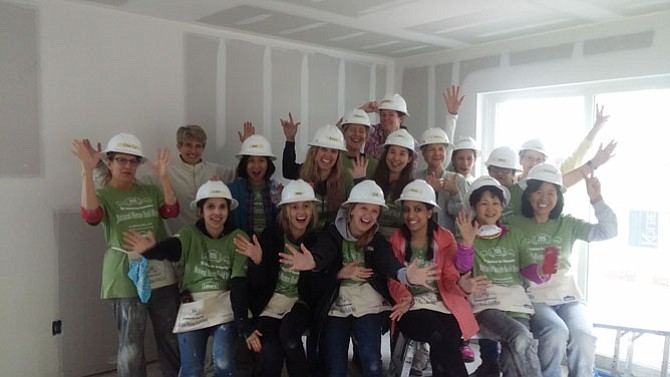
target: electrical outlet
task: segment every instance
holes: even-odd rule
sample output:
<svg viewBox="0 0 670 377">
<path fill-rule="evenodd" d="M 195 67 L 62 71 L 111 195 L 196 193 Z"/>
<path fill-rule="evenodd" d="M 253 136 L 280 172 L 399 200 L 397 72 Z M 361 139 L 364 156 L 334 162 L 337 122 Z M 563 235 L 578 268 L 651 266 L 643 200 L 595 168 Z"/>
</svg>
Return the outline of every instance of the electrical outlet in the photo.
<svg viewBox="0 0 670 377">
<path fill-rule="evenodd" d="M 52 322 L 52 336 L 58 335 L 62 333 L 62 321 L 60 320 L 56 320 Z"/>
</svg>

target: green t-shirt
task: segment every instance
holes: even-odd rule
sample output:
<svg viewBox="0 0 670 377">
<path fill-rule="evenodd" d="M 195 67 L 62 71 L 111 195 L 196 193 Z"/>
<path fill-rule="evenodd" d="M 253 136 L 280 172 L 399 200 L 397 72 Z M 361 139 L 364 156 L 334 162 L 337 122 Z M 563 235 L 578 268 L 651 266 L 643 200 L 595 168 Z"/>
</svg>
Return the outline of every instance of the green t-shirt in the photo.
<svg viewBox="0 0 670 377">
<path fill-rule="evenodd" d="M 484 239 L 477 237 L 474 242 L 475 249 L 473 273 L 475 276 L 484 275 L 488 277 L 492 284 L 503 286 L 513 286 L 518 285 L 523 286 L 524 282 L 520 272 L 522 255 L 527 255 L 527 250 L 523 245 L 523 238 L 521 233 L 512 229 L 500 237 L 492 239 Z"/>
<path fill-rule="evenodd" d="M 507 225 L 512 215 L 517 214 L 521 215 L 521 200 L 523 191 L 517 182 L 509 189 L 510 193 L 510 202 L 503 211 L 501 218 L 501 222 Z"/>
<path fill-rule="evenodd" d="M 357 260 L 361 261 L 358 266 L 363 268 L 365 265 L 365 259 L 364 252 L 363 248 L 356 248 L 355 242 L 351 241 L 343 240 L 342 245 L 342 251 L 343 257 L 342 264 L 343 268 L 344 266 Z M 342 282 L 343 285 L 361 285 L 365 282 L 351 279 L 344 279 Z"/>
<path fill-rule="evenodd" d="M 248 257 L 234 251 L 236 247 L 233 242 L 236 236 L 241 234 L 244 238 L 249 239 L 244 231 L 237 229 L 218 239 L 213 239 L 205 235 L 193 225 L 189 225 L 180 229 L 175 236 L 181 241 L 182 253 L 179 263 L 182 267 L 184 272 L 181 284 L 181 290 L 187 290 L 192 293 L 211 291 L 230 291 L 230 279 L 238 277 L 246 277 Z"/>
<path fill-rule="evenodd" d="M 520 273 L 520 269 L 530 263 L 522 264 L 522 260 L 529 261 L 528 250 L 523 243 L 523 236 L 520 232 L 513 230 L 509 230 L 506 234 L 500 237 L 492 239 L 484 239 L 477 237 L 474 242 L 475 250 L 473 272 L 474 276 L 484 275 L 490 280 L 493 285 L 508 287 L 519 286 L 524 287 L 524 279 Z M 514 312 L 506 312 L 515 317 L 529 318 L 529 314 Z"/>
<path fill-rule="evenodd" d="M 411 263 L 418 259 L 417 263 L 418 267 L 422 268 L 432 263 L 432 260 L 427 260 L 427 247 L 417 248 L 411 247 L 412 252 Z M 416 296 L 427 293 L 438 293 L 437 280 L 433 280 L 429 282 L 430 290 L 425 287 L 421 286 L 409 285 L 408 287 L 412 295 Z"/>
<path fill-rule="evenodd" d="M 260 185 L 252 185 L 251 187 L 253 195 L 253 217 L 252 221 L 253 227 L 253 231 L 257 234 L 261 234 L 265 227 L 265 221 L 266 223 L 265 214 L 264 203 L 262 194 L 262 190 L 265 186 L 265 183 Z"/>
<path fill-rule="evenodd" d="M 328 224 L 334 222 L 338 211 L 329 211 L 328 207 L 328 203 L 327 194 L 325 195 L 321 194 L 315 190 L 315 197 L 322 202 L 316 204 L 317 209 L 318 221 L 316 228 L 317 232 L 321 230 Z M 350 174 L 345 174 L 344 177 L 343 188 L 344 186 L 344 201 L 348 196 L 350 191 L 353 186 L 353 180 Z"/>
<path fill-rule="evenodd" d="M 385 200 L 388 209 L 383 209 L 379 221 L 380 226 L 385 227 L 395 228 L 395 229 L 399 228 L 403 225 L 402 208 L 401 204 L 395 204 L 393 199 L 390 193 L 386 195 Z"/>
<path fill-rule="evenodd" d="M 575 240 L 586 240 L 589 233 L 593 225 L 589 223 L 569 215 L 563 215 L 556 219 L 550 220 L 543 224 L 536 224 L 533 220 L 522 215 L 515 215 L 510 218 L 510 227 L 522 233 L 522 241 L 523 245 L 529 252 L 522 256 L 521 265 L 524 266 L 533 263 L 541 263 L 544 257 L 544 249 L 549 246 L 557 247 L 559 251 L 559 269 L 570 270 L 570 257 Z"/>
<path fill-rule="evenodd" d="M 104 213 L 102 224 L 107 245 L 103 260 L 101 298 L 105 299 L 138 297 L 136 287 L 128 277 L 129 262 L 127 254 L 124 250 L 123 232 L 132 229 L 144 235 L 152 233 L 158 242 L 166 237 L 165 229 L 158 210 L 164 203 L 163 195 L 157 186 L 136 184 L 129 190 L 122 190 L 108 185 L 95 191 L 97 198 Z M 149 277 L 154 289 L 177 282 L 174 271 L 169 261 L 149 261 Z"/>
<path fill-rule="evenodd" d="M 282 264 L 280 267 L 275 293 L 279 293 L 291 298 L 298 297 L 298 282 L 300 275 L 299 271 L 286 271 L 286 268 L 290 266 L 289 264 Z M 300 250 L 300 246 L 290 242 L 286 234 L 284 237 L 284 244 L 289 244 L 297 250 Z M 291 254 L 289 250 L 284 245 L 284 253 Z"/>
</svg>

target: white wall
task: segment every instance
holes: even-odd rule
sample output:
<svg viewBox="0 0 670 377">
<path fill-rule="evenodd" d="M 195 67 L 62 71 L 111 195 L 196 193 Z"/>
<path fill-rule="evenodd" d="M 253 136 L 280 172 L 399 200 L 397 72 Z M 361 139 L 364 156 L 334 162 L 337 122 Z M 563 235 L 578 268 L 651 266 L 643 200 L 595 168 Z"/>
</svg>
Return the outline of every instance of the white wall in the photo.
<svg viewBox="0 0 670 377">
<path fill-rule="evenodd" d="M 402 84 L 402 93 L 407 93 L 408 107 L 413 119 L 433 120 L 441 126 L 445 110 L 440 93 L 450 84 L 460 84 L 466 99 L 461 109 L 455 138 L 461 135 L 474 136 L 481 140 L 481 118 L 477 108 L 477 95 L 481 93 L 631 77 L 666 74 L 670 73 L 670 11 L 653 15 L 636 17 L 626 21 L 573 29 L 537 36 L 489 44 L 474 48 L 396 60 L 396 81 Z M 426 126 L 418 123 L 419 130 L 412 132 L 419 136 Z"/>
<path fill-rule="evenodd" d="M 474 49 L 393 61 L 253 37 L 54 0 L 26 0 L 13 3 L 37 10 L 39 66 L 39 150 L 44 160 L 36 177 L 0 176 L 0 277 L 2 331 L 0 335 L 0 373 L 4 376 L 61 376 L 62 337 L 51 337 L 51 322 L 61 317 L 60 298 L 78 292 L 59 292 L 59 271 L 71 266 L 60 266 L 57 235 L 59 214 L 78 212 L 80 184 L 78 163 L 68 150 L 72 138 L 87 137 L 104 143 L 112 134 L 129 129 L 143 140 L 147 151 L 153 151 L 160 146 L 174 147 L 174 129 L 190 120 L 186 119 L 184 38 L 187 33 L 252 44 L 263 50 L 262 72 L 275 72 L 271 61 L 292 61 L 291 53 L 300 54 L 300 76 L 309 79 L 309 72 L 317 74 L 334 65 L 338 73 L 352 71 L 359 77 L 370 66 L 368 98 L 375 92 L 377 98 L 402 83 L 408 93 L 428 91 L 422 104 L 408 101 L 413 118 L 426 123 L 441 122 L 443 111 L 439 92 L 452 82 L 460 82 L 468 98 L 462 109 L 457 134 L 472 134 L 475 130 L 477 93 L 525 87 L 664 73 L 670 72 L 670 15 L 666 13 L 614 25 L 607 25 L 497 44 Z M 269 96 L 276 106 L 269 110 L 261 103 L 249 104 L 243 108 L 225 109 L 225 120 L 206 125 L 212 135 L 207 157 L 217 161 L 230 161 L 238 148 L 236 140 L 237 121 L 258 112 L 256 120 L 264 131 L 276 126 L 276 115 L 293 109 L 276 108 L 278 101 Z M 584 39 L 653 30 L 653 43 L 650 47 L 606 53 L 583 57 L 580 52 Z M 310 103 L 309 81 L 300 85 L 299 113 L 319 122 L 349 106 L 343 94 L 351 92 L 343 84 L 352 81 L 339 77 L 335 89 L 338 104 Z M 561 45 L 574 42 L 574 53 L 566 59 L 514 66 L 508 64 L 510 53 L 536 47 Z M 277 74 L 261 81 L 260 87 L 280 94 L 282 84 L 294 88 Z M 405 69 L 417 69 L 412 78 L 426 76 L 426 82 L 417 81 L 412 89 L 402 79 Z M 498 56 L 500 65 L 477 71 L 478 66 L 495 61 Z M 92 279 L 81 281 L 82 285 L 99 285 L 99 275 Z M 81 244 L 80 253 L 103 253 Z M 65 321 L 64 337 L 76 324 Z M 316 125 L 307 125 L 304 135 L 312 134 Z M 262 92 L 256 98 L 269 100 Z M 239 72 L 226 72 L 226 78 Z M 475 60 L 491 56 L 495 59 Z M 422 131 L 426 125 L 416 124 Z M 323 65 L 309 65 L 322 61 Z"/>
<path fill-rule="evenodd" d="M 335 80 L 332 98 L 343 100 L 348 85 L 364 76 L 371 83 L 362 83 L 363 98 L 368 99 L 377 91 L 385 91 L 393 82 L 393 62 L 387 59 L 353 54 L 254 37 L 67 2 L 51 0 L 28 0 L 2 3 L 36 11 L 39 89 L 39 141 L 34 152 L 43 155 L 42 167 L 36 167 L 34 176 L 20 177 L 0 174 L 0 275 L 3 281 L 0 285 L 2 329 L 0 333 L 0 376 L 62 376 L 63 339 L 81 325 L 63 318 L 63 336 L 51 336 L 51 322 L 69 311 L 58 304 L 91 290 L 59 292 L 59 271 L 76 274 L 93 269 L 98 270 L 91 276 L 81 273 L 81 286 L 94 286 L 97 295 L 100 280 L 99 265 L 71 265 L 73 255 L 96 253 L 101 261 L 103 250 L 80 244 L 77 250 L 58 250 L 68 242 L 56 236 L 64 231 L 88 233 L 88 229 L 72 220 L 79 209 L 80 171 L 78 162 L 69 150 L 72 139 L 86 137 L 104 144 L 109 137 L 121 131 L 131 131 L 141 139 L 150 155 L 160 146 L 167 146 L 174 150 L 176 128 L 188 122 L 185 97 L 187 74 L 184 54 L 187 34 L 222 40 L 224 46 L 237 46 L 260 51 L 260 61 L 249 62 L 250 66 L 259 67 L 262 78 L 253 92 L 248 90 L 243 94 L 258 101 L 234 101 L 235 92 L 230 88 L 231 77 L 244 77 L 250 73 L 241 71 L 240 62 L 228 59 L 228 65 L 217 85 L 229 85 L 225 91 L 227 102 L 216 101 L 215 111 L 224 105 L 224 117 L 204 125 L 210 134 L 207 157 L 212 160 L 234 165 L 234 155 L 238 150 L 237 133 L 243 119 L 253 118 L 259 131 L 280 128 L 276 115 L 292 111 L 310 116 L 317 124 L 305 124 L 302 133 L 311 135 L 327 116 L 334 118 L 345 107 L 344 103 L 312 103 L 308 93 L 299 92 L 298 109 L 284 108 L 282 102 L 267 110 L 265 105 L 274 98 L 263 94 L 266 89 L 281 94 L 283 86 L 295 87 L 280 75 L 267 76 L 273 72 L 273 62 L 288 61 L 293 53 L 303 65 L 298 68 L 298 76 L 318 82 L 316 77 L 309 77 L 311 71 L 320 72 L 320 61 L 335 62 L 336 73 L 356 72 L 355 81 L 344 77 Z M 3 137 L 22 130 L 20 122 L 6 123 L 2 123 Z M 275 131 L 276 147 L 280 148 L 283 135 Z M 66 253 L 69 257 L 67 266 L 58 263 Z M 96 237 L 102 237 L 102 230 L 94 227 Z M 205 119 L 216 119 L 217 114 L 206 114 Z M 10 58 L 0 52 L 0 60 Z M 238 52 L 228 49 L 222 55 Z M 87 308 L 79 308 L 85 317 Z M 298 84 L 298 89 L 310 86 Z M 104 323 L 112 329 L 114 324 Z"/>
</svg>

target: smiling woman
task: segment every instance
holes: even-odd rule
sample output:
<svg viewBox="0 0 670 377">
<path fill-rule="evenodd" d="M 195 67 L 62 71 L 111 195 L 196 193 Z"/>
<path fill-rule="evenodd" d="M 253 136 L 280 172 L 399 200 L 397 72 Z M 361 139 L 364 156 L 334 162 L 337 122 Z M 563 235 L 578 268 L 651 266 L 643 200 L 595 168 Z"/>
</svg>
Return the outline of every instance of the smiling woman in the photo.
<svg viewBox="0 0 670 377">
<path fill-rule="evenodd" d="M 275 171 L 274 161 L 277 157 L 273 154 L 269 141 L 261 135 L 252 135 L 243 142 L 241 149 L 237 156 L 240 160 L 237 169 L 237 178 L 230 186 L 233 197 L 240 202 L 241 206 L 234 214 L 236 224 L 248 234 L 260 234 L 265 228 L 274 226 L 278 212 L 277 205 L 281 188 L 279 184 L 271 178 Z"/>
</svg>

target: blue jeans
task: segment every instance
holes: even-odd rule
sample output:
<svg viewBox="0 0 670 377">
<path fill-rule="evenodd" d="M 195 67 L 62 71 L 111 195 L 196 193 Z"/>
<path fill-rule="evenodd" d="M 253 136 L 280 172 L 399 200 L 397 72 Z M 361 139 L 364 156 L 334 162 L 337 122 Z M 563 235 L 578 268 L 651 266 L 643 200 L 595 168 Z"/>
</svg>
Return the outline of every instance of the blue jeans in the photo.
<svg viewBox="0 0 670 377">
<path fill-rule="evenodd" d="M 503 375 L 511 377 L 541 377 L 542 375 L 537 353 L 538 343 L 534 338 L 529 329 L 529 319 L 517 317 L 512 317 L 502 311 L 495 309 L 487 309 L 475 315 L 480 327 L 481 335 L 492 340 L 499 340 L 501 344 L 500 367 Z"/>
<path fill-rule="evenodd" d="M 190 331 L 177 334 L 180 349 L 181 359 L 181 370 L 180 377 L 199 377 L 203 376 L 206 350 L 208 338 L 211 335 L 213 339 L 212 355 L 215 377 L 234 376 L 235 372 L 235 350 L 237 335 L 237 331 L 233 322 L 223 324 L 199 330 Z"/>
<path fill-rule="evenodd" d="M 381 357 L 381 351 L 382 321 L 381 314 L 369 314 L 358 318 L 351 316 L 345 318 L 333 317 L 328 317 L 323 336 L 323 352 L 320 356 L 324 359 L 328 377 L 347 377 L 349 343 L 352 332 L 358 341 L 358 353 L 361 360 L 365 377 L 383 377 L 383 371 Z"/>
<path fill-rule="evenodd" d="M 535 336 L 539 341 L 538 354 L 544 377 L 561 377 L 561 363 L 567 352 L 569 377 L 592 377 L 595 357 L 595 349 L 596 337 L 592 334 L 593 325 L 586 306 L 583 302 L 573 302 L 554 306 L 535 303 L 535 314 L 531 319 L 530 325 Z"/>
<path fill-rule="evenodd" d="M 112 299 L 113 310 L 116 321 L 118 336 L 117 373 L 118 377 L 142 377 L 146 376 L 144 344 L 147 317 L 151 318 L 158 354 L 158 358 L 163 376 L 170 377 L 178 376 L 180 366 L 178 345 L 176 337 L 172 332 L 176 317 L 179 303 L 177 284 L 152 290 L 152 294 L 148 303 L 144 304 L 137 298 Z"/>
</svg>

